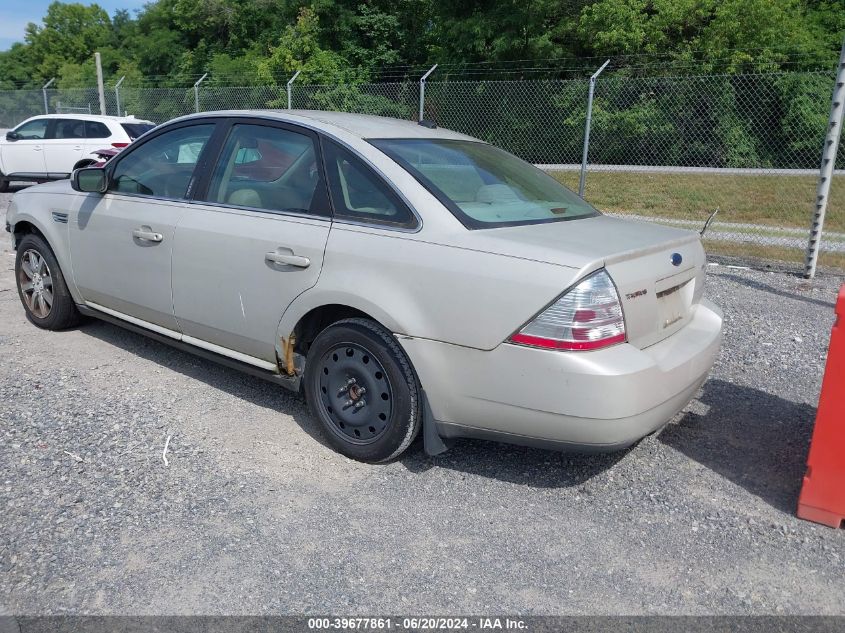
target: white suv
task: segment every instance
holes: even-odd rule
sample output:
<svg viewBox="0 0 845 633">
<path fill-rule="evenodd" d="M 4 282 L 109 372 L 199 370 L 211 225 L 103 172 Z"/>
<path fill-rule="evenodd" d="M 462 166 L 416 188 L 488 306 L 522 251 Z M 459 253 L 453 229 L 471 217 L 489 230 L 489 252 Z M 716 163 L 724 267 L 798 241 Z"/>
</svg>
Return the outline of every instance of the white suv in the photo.
<svg viewBox="0 0 845 633">
<path fill-rule="evenodd" d="M 32 117 L 6 133 L 4 138 L 0 138 L 0 192 L 7 190 L 10 181 L 43 181 L 67 178 L 74 169 L 91 165 L 97 161 L 91 153 L 109 145 L 120 149 L 155 126 L 152 122 L 129 117 L 120 117 L 93 115 L 57 114 Z"/>
</svg>

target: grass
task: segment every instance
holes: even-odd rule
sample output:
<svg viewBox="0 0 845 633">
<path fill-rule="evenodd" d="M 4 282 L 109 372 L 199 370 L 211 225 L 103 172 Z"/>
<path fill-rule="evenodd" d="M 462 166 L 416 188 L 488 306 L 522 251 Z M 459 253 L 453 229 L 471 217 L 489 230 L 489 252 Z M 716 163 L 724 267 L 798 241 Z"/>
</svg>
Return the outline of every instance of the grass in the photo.
<svg viewBox="0 0 845 633">
<path fill-rule="evenodd" d="M 721 208 L 716 221 L 750 223 L 772 226 L 809 229 L 818 179 L 814 176 L 772 175 L 673 174 L 618 172 L 588 172 L 585 198 L 604 211 L 704 221 L 716 207 Z M 845 231 L 845 176 L 834 176 L 824 228 L 833 231 Z M 550 174 L 572 189 L 577 190 L 579 176 L 577 171 L 558 171 Z"/>
<path fill-rule="evenodd" d="M 705 251 L 710 255 L 724 255 L 733 257 L 772 260 L 783 262 L 796 263 L 796 269 L 803 269 L 804 263 L 804 250 L 789 248 L 746 243 L 728 242 L 710 240 L 704 239 Z M 835 268 L 845 270 L 845 253 L 821 251 L 819 255 L 818 263 L 819 267 Z"/>
</svg>

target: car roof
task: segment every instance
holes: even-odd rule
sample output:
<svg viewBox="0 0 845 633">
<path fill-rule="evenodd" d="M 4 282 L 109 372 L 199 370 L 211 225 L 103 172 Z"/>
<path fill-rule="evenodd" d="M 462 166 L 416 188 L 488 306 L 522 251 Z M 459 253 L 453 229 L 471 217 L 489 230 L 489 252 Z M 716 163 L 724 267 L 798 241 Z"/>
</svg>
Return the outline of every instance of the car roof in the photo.
<svg viewBox="0 0 845 633">
<path fill-rule="evenodd" d="M 223 116 L 234 117 L 239 116 L 258 117 L 296 123 L 328 131 L 335 128 L 365 139 L 404 138 L 448 139 L 478 141 L 478 139 L 444 128 L 431 128 L 421 125 L 414 121 L 364 114 L 329 111 L 309 110 L 295 110 L 232 110 L 209 112 L 189 116 L 184 118 L 199 118 L 211 116 Z"/>
<path fill-rule="evenodd" d="M 151 121 L 140 119 L 133 117 L 123 117 L 82 113 L 62 113 L 57 114 L 47 114 L 30 117 L 33 119 L 70 119 L 81 120 L 100 121 L 122 123 L 153 124 Z"/>
</svg>

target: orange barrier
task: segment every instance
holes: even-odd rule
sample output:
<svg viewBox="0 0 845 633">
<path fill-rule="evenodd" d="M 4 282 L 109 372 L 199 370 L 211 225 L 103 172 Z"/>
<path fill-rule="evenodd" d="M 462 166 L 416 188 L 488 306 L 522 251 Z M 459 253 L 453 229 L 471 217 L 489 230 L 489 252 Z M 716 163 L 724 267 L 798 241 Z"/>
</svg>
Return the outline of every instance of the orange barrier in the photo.
<svg viewBox="0 0 845 633">
<path fill-rule="evenodd" d="M 836 307 L 837 320 L 832 329 L 827 361 L 808 461 L 808 465 L 799 499 L 797 514 L 800 518 L 838 528 L 845 520 L 845 284 L 840 290 Z"/>
</svg>

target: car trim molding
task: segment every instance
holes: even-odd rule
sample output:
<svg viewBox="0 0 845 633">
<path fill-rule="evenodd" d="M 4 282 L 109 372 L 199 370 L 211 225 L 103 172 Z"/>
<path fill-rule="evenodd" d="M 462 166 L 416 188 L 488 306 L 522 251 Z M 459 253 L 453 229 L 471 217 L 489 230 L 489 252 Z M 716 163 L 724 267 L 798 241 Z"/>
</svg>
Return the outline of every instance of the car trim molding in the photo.
<svg viewBox="0 0 845 633">
<path fill-rule="evenodd" d="M 180 339 L 182 342 L 211 351 L 216 353 L 266 370 L 278 372 L 278 365 L 264 360 L 260 359 L 199 339 L 186 335 L 181 335 Z"/>
<path fill-rule="evenodd" d="M 266 370 L 278 373 L 278 365 L 199 339 L 189 336 L 180 333 L 92 302 L 86 301 L 85 305 L 90 308 L 158 334 L 183 343 L 204 349 L 229 358 Z"/>
</svg>

